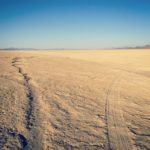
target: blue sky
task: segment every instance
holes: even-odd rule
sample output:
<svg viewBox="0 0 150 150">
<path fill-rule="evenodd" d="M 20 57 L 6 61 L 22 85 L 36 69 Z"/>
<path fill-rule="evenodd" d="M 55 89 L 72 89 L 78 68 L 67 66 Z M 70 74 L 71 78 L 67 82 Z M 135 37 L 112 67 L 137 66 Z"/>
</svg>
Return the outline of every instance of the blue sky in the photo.
<svg viewBox="0 0 150 150">
<path fill-rule="evenodd" d="M 27 48 L 39 48 L 44 49 L 49 48 L 51 49 L 56 48 L 91 49 L 108 48 L 115 47 L 134 46 L 141 45 L 150 44 L 150 0 L 0 0 L 0 48 L 10 47 Z"/>
</svg>

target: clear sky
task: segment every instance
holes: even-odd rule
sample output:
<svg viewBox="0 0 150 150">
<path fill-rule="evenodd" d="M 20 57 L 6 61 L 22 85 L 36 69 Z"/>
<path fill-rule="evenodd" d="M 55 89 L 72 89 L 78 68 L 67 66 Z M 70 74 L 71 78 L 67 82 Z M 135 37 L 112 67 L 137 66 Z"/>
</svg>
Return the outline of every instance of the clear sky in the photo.
<svg viewBox="0 0 150 150">
<path fill-rule="evenodd" d="M 0 48 L 12 47 L 25 48 L 52 48 L 57 48 L 90 49 L 108 48 L 115 47 L 134 46 L 141 45 L 150 44 L 150 0 L 0 0 Z"/>
</svg>

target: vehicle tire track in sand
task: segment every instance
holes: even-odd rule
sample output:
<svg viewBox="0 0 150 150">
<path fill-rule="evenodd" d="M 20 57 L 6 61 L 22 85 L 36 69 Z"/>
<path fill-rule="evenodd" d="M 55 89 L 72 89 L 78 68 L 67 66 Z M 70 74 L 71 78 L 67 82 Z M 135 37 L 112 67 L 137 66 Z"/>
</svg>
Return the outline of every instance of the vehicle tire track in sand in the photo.
<svg viewBox="0 0 150 150">
<path fill-rule="evenodd" d="M 122 110 L 120 108 L 120 93 L 121 77 L 116 77 L 112 82 L 107 92 L 106 101 L 106 107 L 105 111 L 106 115 L 107 133 L 108 139 L 108 150 L 132 150 L 133 148 L 133 147 L 130 135 L 129 135 L 127 127 L 124 119 Z"/>
</svg>

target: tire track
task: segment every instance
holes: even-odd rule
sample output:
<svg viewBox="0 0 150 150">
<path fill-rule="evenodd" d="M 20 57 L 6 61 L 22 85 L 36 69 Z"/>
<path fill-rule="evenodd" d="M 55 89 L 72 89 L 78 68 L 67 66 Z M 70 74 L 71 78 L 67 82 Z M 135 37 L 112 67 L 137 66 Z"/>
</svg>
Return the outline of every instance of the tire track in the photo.
<svg viewBox="0 0 150 150">
<path fill-rule="evenodd" d="M 107 149 L 110 150 L 132 150 L 133 148 L 133 147 L 130 135 L 129 135 L 127 127 L 124 119 L 122 110 L 120 108 L 120 93 L 121 77 L 115 77 L 115 78 L 112 82 L 107 92 L 106 101 L 106 107 L 105 111 L 107 128 L 108 145 Z"/>
</svg>

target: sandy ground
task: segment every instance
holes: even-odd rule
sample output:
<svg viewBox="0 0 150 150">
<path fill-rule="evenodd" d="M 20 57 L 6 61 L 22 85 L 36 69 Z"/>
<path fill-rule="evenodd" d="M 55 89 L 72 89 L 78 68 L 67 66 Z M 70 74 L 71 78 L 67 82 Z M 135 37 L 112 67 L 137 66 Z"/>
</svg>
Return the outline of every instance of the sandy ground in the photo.
<svg viewBox="0 0 150 150">
<path fill-rule="evenodd" d="M 103 50 L 99 51 L 95 50 L 73 51 L 0 51 L 0 150 L 14 150 L 21 149 L 26 150 L 30 149 L 35 150 L 98 150 L 146 150 L 150 149 L 150 61 L 150 50 Z"/>
</svg>

